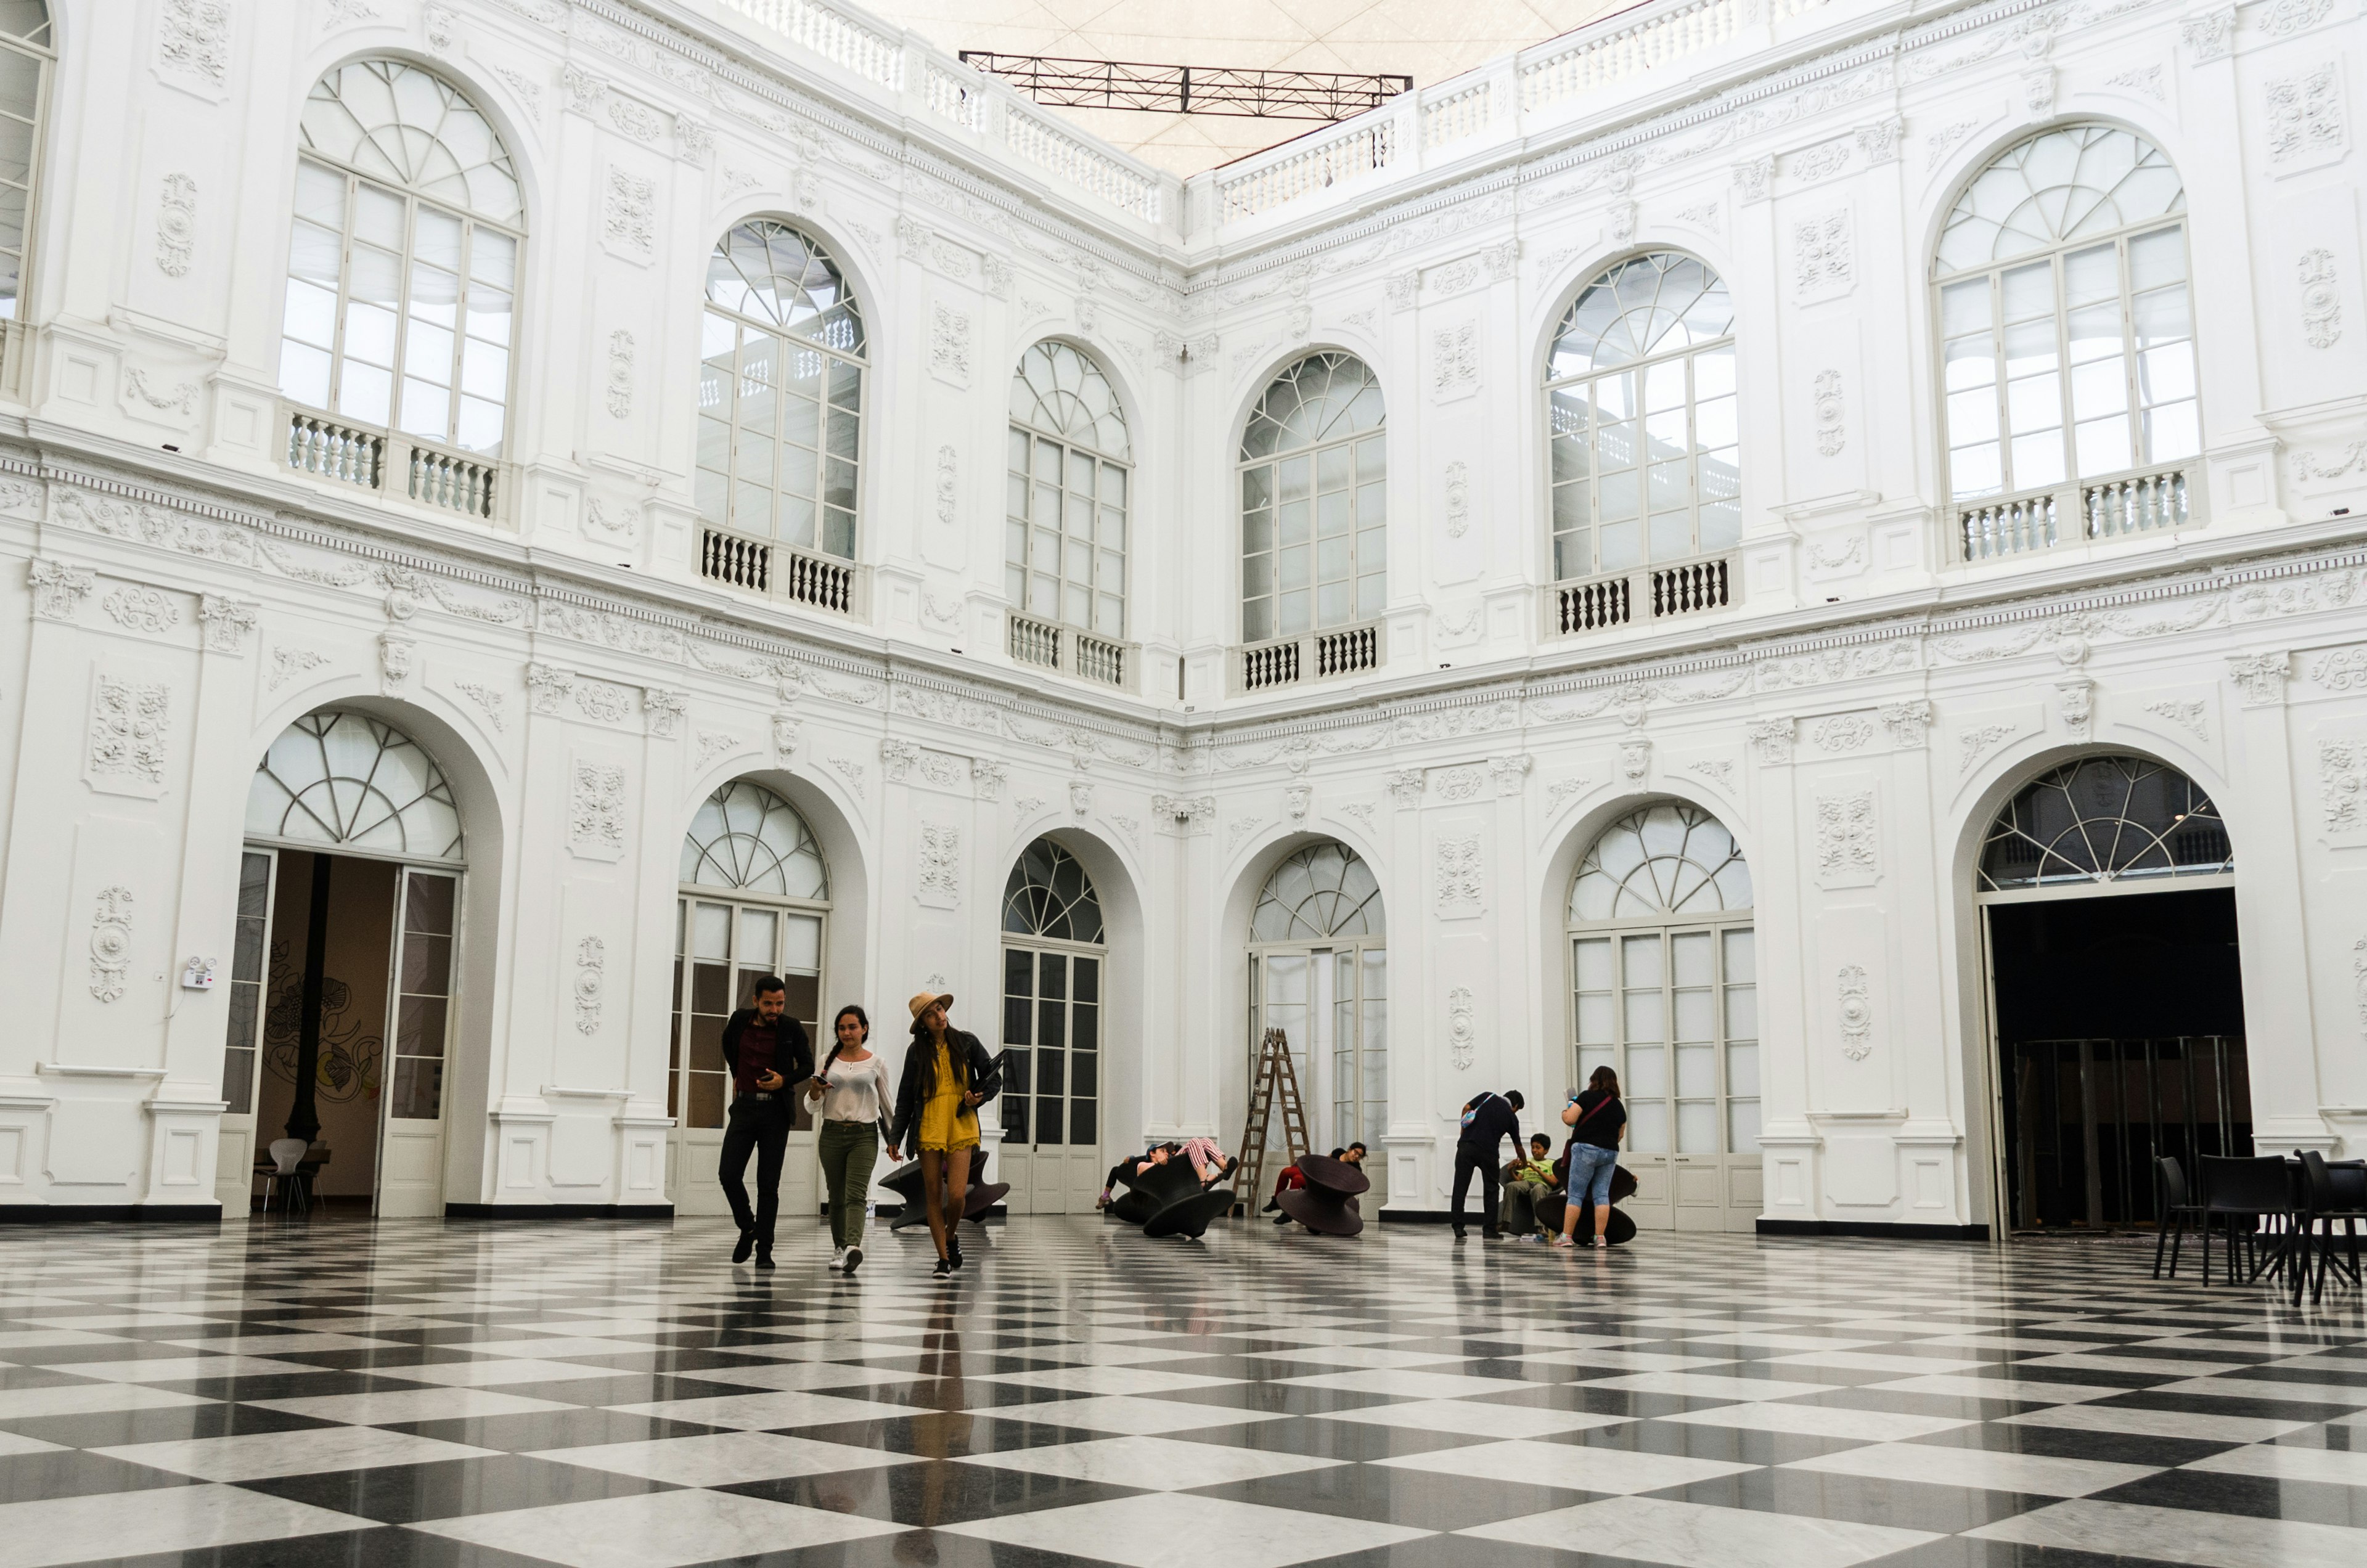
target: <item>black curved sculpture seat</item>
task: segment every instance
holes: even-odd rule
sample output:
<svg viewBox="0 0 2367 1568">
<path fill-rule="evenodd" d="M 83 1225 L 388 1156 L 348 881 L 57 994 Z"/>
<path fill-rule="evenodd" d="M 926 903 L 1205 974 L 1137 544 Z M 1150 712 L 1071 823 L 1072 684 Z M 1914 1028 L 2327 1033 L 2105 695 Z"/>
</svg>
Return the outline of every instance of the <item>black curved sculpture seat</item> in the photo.
<svg viewBox="0 0 2367 1568">
<path fill-rule="evenodd" d="M 1319 1235 L 1351 1237 L 1360 1233 L 1365 1224 L 1355 1197 L 1369 1190 L 1371 1179 L 1353 1165 L 1324 1156 L 1308 1156 L 1296 1162 L 1307 1186 L 1283 1191 L 1275 1201 L 1285 1214 Z"/>
<path fill-rule="evenodd" d="M 1638 1228 L 1633 1219 L 1615 1206 L 1637 1190 L 1637 1179 L 1624 1168 L 1614 1166 L 1610 1189 L 1612 1208 L 1604 1237 L 1610 1246 L 1623 1245 L 1636 1236 Z M 1547 1231 L 1558 1233 L 1567 1212 L 1567 1193 L 1557 1192 L 1537 1201 L 1535 1212 L 1538 1224 Z M 1593 1233 L 1591 1203 L 1581 1205 L 1575 1235 L 1580 1238 L 1591 1237 Z"/>
<path fill-rule="evenodd" d="M 879 1179 L 875 1186 L 898 1194 L 902 1209 L 890 1224 L 891 1232 L 926 1224 L 926 1210 L 921 1186 L 921 1161 L 915 1156 L 898 1164 L 888 1176 Z M 981 1148 L 972 1153 L 963 1218 L 980 1224 L 995 1204 L 1001 1202 L 1009 1190 L 1009 1184 L 984 1180 L 987 1155 Z"/>
<path fill-rule="evenodd" d="M 1141 1227 L 1147 1235 L 1199 1237 L 1213 1219 L 1228 1212 L 1237 1198 L 1229 1188 L 1203 1189 L 1188 1162 L 1172 1157 L 1166 1164 L 1150 1165 L 1138 1171 L 1120 1176 L 1127 1190 L 1113 1201 L 1106 1213 Z"/>
</svg>

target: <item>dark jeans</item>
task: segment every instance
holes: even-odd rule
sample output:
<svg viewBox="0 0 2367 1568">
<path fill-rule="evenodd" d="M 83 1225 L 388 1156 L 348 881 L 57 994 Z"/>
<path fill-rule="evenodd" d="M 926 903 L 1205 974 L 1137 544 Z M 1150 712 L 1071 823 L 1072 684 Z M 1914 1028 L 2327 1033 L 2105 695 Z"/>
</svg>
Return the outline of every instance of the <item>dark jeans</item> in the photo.
<svg viewBox="0 0 2367 1568">
<path fill-rule="evenodd" d="M 778 1207 L 779 1179 L 792 1119 L 790 1103 L 784 1095 L 765 1101 L 742 1098 L 732 1101 L 720 1153 L 719 1177 L 741 1230 L 753 1232 L 760 1243 L 771 1247 Z M 752 1150 L 757 1155 L 758 1202 L 753 1213 L 742 1178 Z"/>
<path fill-rule="evenodd" d="M 1497 1228 L 1499 1173 L 1493 1150 L 1478 1151 L 1458 1145 L 1455 1159 L 1450 1222 L 1458 1230 L 1464 1225 L 1464 1206 L 1471 1178 L 1476 1171 L 1482 1183 L 1483 1209 L 1480 1221 L 1489 1229 Z"/>
</svg>

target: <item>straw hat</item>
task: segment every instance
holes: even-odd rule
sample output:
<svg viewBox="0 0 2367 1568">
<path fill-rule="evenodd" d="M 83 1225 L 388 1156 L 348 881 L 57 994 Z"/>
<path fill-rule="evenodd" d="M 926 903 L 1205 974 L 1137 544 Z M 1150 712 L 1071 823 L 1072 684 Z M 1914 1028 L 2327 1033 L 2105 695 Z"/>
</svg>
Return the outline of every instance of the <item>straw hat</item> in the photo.
<svg viewBox="0 0 2367 1568">
<path fill-rule="evenodd" d="M 913 996 L 910 1002 L 911 1015 L 916 1020 L 933 1005 L 943 1004 L 949 1008 L 954 998 L 952 993 L 935 993 L 925 990 Z"/>
</svg>

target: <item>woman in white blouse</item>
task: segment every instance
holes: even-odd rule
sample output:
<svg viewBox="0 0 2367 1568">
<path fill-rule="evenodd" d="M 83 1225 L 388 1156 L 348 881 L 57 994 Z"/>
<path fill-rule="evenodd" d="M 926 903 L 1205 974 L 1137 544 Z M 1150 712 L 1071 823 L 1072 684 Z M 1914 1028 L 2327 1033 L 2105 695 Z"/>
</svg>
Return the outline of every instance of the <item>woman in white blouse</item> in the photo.
<svg viewBox="0 0 2367 1568">
<path fill-rule="evenodd" d="M 830 1197 L 830 1220 L 835 1252 L 829 1267 L 852 1276 L 860 1264 L 867 1193 L 880 1143 L 879 1123 L 893 1096 L 881 1060 L 867 1049 L 868 1018 L 863 1008 L 851 1004 L 840 1010 L 834 1021 L 835 1042 L 818 1074 L 806 1086 L 807 1099 L 822 1100 L 818 1150 Z"/>
</svg>

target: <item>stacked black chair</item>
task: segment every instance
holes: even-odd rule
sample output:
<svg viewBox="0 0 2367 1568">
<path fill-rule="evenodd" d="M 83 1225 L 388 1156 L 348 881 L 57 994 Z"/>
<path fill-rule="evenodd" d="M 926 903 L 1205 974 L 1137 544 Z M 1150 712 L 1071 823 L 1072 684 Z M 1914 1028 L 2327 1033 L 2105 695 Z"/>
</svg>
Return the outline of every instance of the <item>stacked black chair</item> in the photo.
<svg viewBox="0 0 2367 1568">
<path fill-rule="evenodd" d="M 2295 1244 L 2301 1208 L 2295 1195 L 2295 1173 L 2282 1157 L 2224 1157 L 2205 1156 L 2198 1160 L 2202 1191 L 2204 1283 L 2208 1285 L 2211 1225 L 2216 1219 L 2226 1238 L 2228 1283 L 2237 1283 L 2238 1238 L 2244 1247 L 2247 1282 L 2281 1269 L 2299 1249 Z"/>
<path fill-rule="evenodd" d="M 2298 1304 L 2303 1279 L 2310 1274 L 2310 1254 L 2314 1241 L 2317 1267 L 2310 1295 L 2314 1303 L 2321 1299 L 2327 1269 L 2339 1266 L 2356 1288 L 2361 1282 L 2358 1222 L 2367 1219 L 2367 1166 L 2355 1161 L 2334 1166 L 2315 1150 L 2296 1152 L 2304 1178 L 2303 1227 L 2293 1280 L 2293 1301 Z M 2343 1227 L 2347 1257 L 2337 1260 L 2334 1247 L 2336 1224 Z"/>
<path fill-rule="evenodd" d="M 876 1185 L 899 1195 L 902 1209 L 890 1224 L 891 1233 L 927 1224 L 922 1187 L 921 1162 L 916 1156 L 901 1162 Z M 972 1154 L 963 1218 L 982 1225 L 990 1211 L 1007 1195 L 1010 1184 L 985 1181 L 987 1153 L 982 1147 Z"/>
<path fill-rule="evenodd" d="M 1353 1165 L 1330 1156 L 1309 1155 L 1296 1163 L 1306 1186 L 1278 1193 L 1276 1202 L 1285 1214 L 1317 1234 L 1342 1237 L 1358 1235 L 1365 1224 L 1355 1196 L 1370 1190 L 1370 1179 Z"/>
<path fill-rule="evenodd" d="M 2204 1224 L 2204 1207 L 2191 1196 L 2183 1171 L 2175 1156 L 2162 1156 L 2155 1157 L 2158 1204 L 2157 1249 L 2152 1277 L 2162 1278 L 2165 1244 L 2168 1248 L 2168 1265 L 2170 1277 L 2175 1278 L 2183 1234 L 2189 1224 Z M 2206 1251 L 2204 1272 L 2207 1283 L 2208 1265 Z"/>
<path fill-rule="evenodd" d="M 1637 1179 L 1623 1167 L 1614 1167 L 1610 1186 L 1611 1211 L 1604 1235 L 1608 1245 L 1618 1246 L 1632 1240 L 1638 1231 L 1633 1219 L 1615 1206 L 1637 1190 Z M 1554 1193 L 1538 1201 L 1535 1210 L 1538 1223 L 1550 1232 L 1559 1232 L 1567 1212 L 1567 1191 Z M 1593 1235 L 1591 1203 L 1581 1204 L 1575 1235 L 1583 1238 Z"/>
<path fill-rule="evenodd" d="M 1229 1211 L 1236 1200 L 1232 1190 L 1225 1187 L 1204 1189 L 1189 1162 L 1175 1156 L 1164 1163 L 1148 1165 L 1138 1170 L 1120 1174 L 1128 1190 L 1113 1201 L 1106 1213 L 1140 1226 L 1146 1235 L 1155 1237 L 1172 1235 L 1198 1238 L 1215 1218 Z"/>
</svg>

